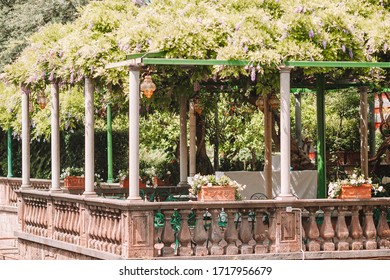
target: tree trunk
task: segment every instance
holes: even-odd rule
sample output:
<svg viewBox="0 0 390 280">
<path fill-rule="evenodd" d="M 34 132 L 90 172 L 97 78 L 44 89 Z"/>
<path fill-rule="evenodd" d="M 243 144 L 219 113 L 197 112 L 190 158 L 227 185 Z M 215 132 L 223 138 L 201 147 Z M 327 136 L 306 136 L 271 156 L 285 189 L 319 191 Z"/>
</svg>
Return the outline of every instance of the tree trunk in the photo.
<svg viewBox="0 0 390 280">
<path fill-rule="evenodd" d="M 200 115 L 196 113 L 196 137 L 197 135 L 196 144 L 197 145 L 196 160 L 197 172 L 203 175 L 211 174 L 215 173 L 211 162 L 207 154 L 206 147 L 206 130 L 204 118 Z"/>
<path fill-rule="evenodd" d="M 306 153 L 302 149 L 298 144 L 296 140 L 293 136 L 293 134 L 289 134 L 291 135 L 290 147 L 291 151 L 291 165 L 293 168 L 293 170 L 315 170 L 315 165 L 311 161 Z M 272 109 L 273 122 L 272 131 L 272 139 L 274 143 L 276 151 L 280 151 L 280 116 L 277 110 Z M 257 96 L 250 95 L 248 101 L 252 104 L 256 106 Z"/>
</svg>

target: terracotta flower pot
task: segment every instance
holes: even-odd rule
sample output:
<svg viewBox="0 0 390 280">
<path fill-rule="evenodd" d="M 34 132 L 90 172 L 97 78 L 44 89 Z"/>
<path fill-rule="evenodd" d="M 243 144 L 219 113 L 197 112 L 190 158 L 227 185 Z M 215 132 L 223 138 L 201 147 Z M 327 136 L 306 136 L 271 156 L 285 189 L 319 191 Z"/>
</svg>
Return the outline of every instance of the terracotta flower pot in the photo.
<svg viewBox="0 0 390 280">
<path fill-rule="evenodd" d="M 372 185 L 370 184 L 363 184 L 360 186 L 343 185 L 341 188 L 341 192 L 338 198 L 343 199 L 354 199 L 371 198 L 371 193 Z"/>
<path fill-rule="evenodd" d="M 64 184 L 65 188 L 72 190 L 80 190 L 85 189 L 85 178 L 81 176 L 68 176 L 64 178 Z"/>
<path fill-rule="evenodd" d="M 129 178 L 125 178 L 125 179 L 120 181 L 120 187 L 123 188 L 127 188 L 128 190 L 129 186 Z M 139 188 L 141 189 L 145 189 L 146 187 L 146 183 L 145 183 L 140 180 L 139 181 Z"/>
<path fill-rule="evenodd" d="M 214 186 L 210 187 L 206 186 L 202 186 L 200 191 L 198 192 L 197 197 L 198 197 L 198 201 L 234 201 L 235 199 L 235 187 L 225 186 Z"/>
</svg>

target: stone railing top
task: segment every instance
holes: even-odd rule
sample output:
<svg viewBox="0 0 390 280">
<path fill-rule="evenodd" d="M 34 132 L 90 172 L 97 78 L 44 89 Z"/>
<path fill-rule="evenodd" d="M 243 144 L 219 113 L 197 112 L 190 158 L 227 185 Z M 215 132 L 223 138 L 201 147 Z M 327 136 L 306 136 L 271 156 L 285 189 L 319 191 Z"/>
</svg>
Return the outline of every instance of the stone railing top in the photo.
<svg viewBox="0 0 390 280">
<path fill-rule="evenodd" d="M 278 208 L 291 206 L 297 208 L 316 207 L 320 208 L 327 207 L 366 205 L 376 206 L 381 205 L 390 205 L 390 198 L 351 199 L 300 199 L 287 201 L 281 200 L 257 200 L 227 201 L 203 202 L 193 201 L 161 202 L 146 202 L 142 200 L 139 201 L 114 199 L 99 197 L 94 197 L 53 192 L 34 190 L 18 190 L 17 193 L 22 196 L 48 197 L 49 198 L 82 203 L 99 206 L 106 206 L 129 210 L 138 210 L 142 211 L 147 210 L 155 210 L 160 209 L 164 210 L 169 209 L 190 209 L 225 208 L 238 208 L 242 209 L 263 208 Z"/>
</svg>

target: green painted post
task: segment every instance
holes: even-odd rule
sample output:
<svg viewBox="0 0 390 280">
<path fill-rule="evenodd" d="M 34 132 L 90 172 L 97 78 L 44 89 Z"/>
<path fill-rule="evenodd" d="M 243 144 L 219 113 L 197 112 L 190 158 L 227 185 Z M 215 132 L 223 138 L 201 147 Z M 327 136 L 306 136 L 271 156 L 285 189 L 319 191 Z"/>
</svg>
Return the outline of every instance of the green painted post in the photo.
<svg viewBox="0 0 390 280">
<path fill-rule="evenodd" d="M 13 171 L 12 173 L 13 168 L 12 163 L 12 128 L 8 128 L 7 137 L 7 148 L 8 166 L 8 172 L 7 177 L 13 177 Z"/>
<path fill-rule="evenodd" d="M 107 160 L 108 164 L 108 168 L 107 183 L 112 183 L 113 181 L 113 164 L 112 145 L 112 119 L 111 104 L 107 104 L 107 155 L 108 159 Z"/>
<path fill-rule="evenodd" d="M 317 165 L 318 175 L 318 181 L 317 198 L 325 198 L 327 193 L 326 180 L 326 157 L 325 134 L 325 101 L 324 80 L 324 76 L 320 74 L 317 78 L 317 110 L 317 159 L 318 167 Z"/>
</svg>

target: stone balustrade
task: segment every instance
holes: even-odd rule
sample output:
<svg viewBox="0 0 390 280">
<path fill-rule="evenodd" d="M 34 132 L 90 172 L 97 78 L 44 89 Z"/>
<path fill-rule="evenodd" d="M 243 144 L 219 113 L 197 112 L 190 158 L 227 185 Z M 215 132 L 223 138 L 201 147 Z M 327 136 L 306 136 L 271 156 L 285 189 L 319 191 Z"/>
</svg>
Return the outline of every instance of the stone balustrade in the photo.
<svg viewBox="0 0 390 280">
<path fill-rule="evenodd" d="M 201 258 L 214 256 L 220 258 L 243 258 L 247 257 L 278 258 L 287 253 L 290 258 L 335 258 L 343 252 L 350 253 L 350 257 L 360 253 L 359 257 L 390 255 L 390 231 L 387 217 L 390 204 L 390 198 L 376 198 L 361 200 L 349 200 L 327 199 L 286 201 L 270 200 L 228 202 L 151 202 L 110 199 L 97 197 L 86 197 L 60 193 L 55 193 L 33 190 L 18 191 L 18 209 L 21 237 L 53 246 L 57 246 L 50 240 L 73 245 L 72 249 L 83 248 L 85 254 L 94 255 L 94 252 L 103 252 L 100 258 L 119 258 L 123 259 L 144 258 Z"/>
<path fill-rule="evenodd" d="M 15 191 L 19 190 L 22 184 L 22 182 L 21 178 L 6 178 L 2 177 L 1 179 L 0 177 L 0 192 L 2 195 L 4 201 L 0 200 L 1 205 L 16 207 L 17 205 L 17 196 Z M 31 179 L 31 186 L 33 189 L 40 190 L 49 190 L 51 186 L 51 180 L 43 179 Z"/>
</svg>

